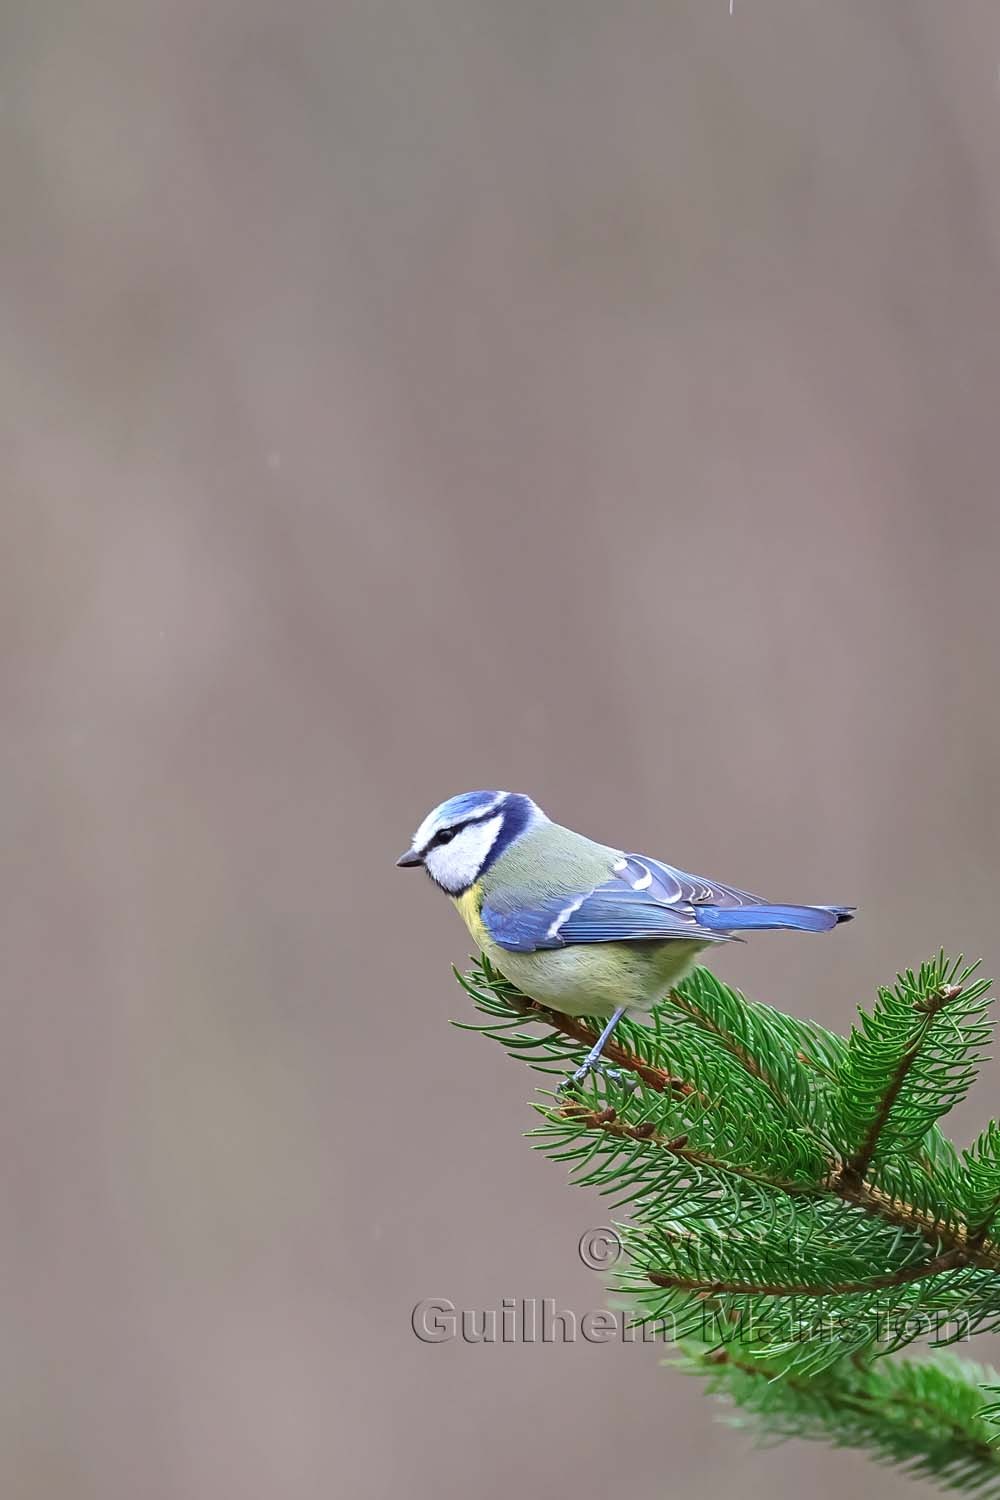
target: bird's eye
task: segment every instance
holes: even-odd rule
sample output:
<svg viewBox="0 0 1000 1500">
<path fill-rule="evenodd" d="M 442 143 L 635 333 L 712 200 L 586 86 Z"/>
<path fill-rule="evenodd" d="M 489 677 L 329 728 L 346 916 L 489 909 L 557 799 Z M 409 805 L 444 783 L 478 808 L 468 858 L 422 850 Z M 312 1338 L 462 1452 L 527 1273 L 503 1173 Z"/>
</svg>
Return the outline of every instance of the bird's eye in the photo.
<svg viewBox="0 0 1000 1500">
<path fill-rule="evenodd" d="M 438 834 L 436 842 L 440 845 L 449 843 L 456 835 L 457 829 L 445 829 Z"/>
</svg>

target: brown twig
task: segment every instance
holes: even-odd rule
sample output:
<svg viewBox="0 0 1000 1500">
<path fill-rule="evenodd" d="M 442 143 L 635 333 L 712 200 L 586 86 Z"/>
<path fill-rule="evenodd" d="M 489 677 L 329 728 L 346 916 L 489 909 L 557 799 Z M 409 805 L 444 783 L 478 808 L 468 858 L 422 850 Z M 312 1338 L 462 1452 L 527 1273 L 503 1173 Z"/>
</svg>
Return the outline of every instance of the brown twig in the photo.
<svg viewBox="0 0 1000 1500">
<path fill-rule="evenodd" d="M 864 1293 L 905 1285 L 955 1268 L 961 1264 L 957 1250 L 950 1250 L 925 1262 L 871 1278 L 828 1285 L 812 1283 L 791 1283 L 761 1284 L 738 1281 L 700 1281 L 670 1272 L 649 1271 L 646 1278 L 656 1286 L 712 1295 L 723 1293 L 763 1296 L 799 1296 L 818 1297 Z"/>
<path fill-rule="evenodd" d="M 737 1176 L 785 1193 L 815 1193 L 815 1187 L 800 1188 L 796 1184 L 721 1160 L 688 1145 L 689 1138 L 687 1133 L 671 1136 L 657 1131 L 652 1121 L 646 1121 L 633 1125 L 619 1118 L 613 1109 L 596 1112 L 569 1100 L 559 1112 L 563 1116 L 622 1139 L 629 1139 L 661 1149 L 696 1166 Z"/>
<path fill-rule="evenodd" d="M 996 1272 L 1000 1271 L 1000 1242 L 973 1234 L 964 1222 L 943 1222 L 867 1182 L 845 1181 L 841 1170 L 834 1170 L 825 1185 L 844 1202 L 897 1227 L 922 1235 L 935 1248 L 943 1245 L 958 1252 L 962 1263 Z"/>
</svg>

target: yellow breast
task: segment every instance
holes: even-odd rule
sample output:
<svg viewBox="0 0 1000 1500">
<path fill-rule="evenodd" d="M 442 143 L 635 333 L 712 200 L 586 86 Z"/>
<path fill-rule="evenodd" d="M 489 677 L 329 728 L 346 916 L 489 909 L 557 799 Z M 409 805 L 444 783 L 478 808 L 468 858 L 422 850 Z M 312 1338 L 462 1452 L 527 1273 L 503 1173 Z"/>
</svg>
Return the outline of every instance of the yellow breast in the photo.
<svg viewBox="0 0 1000 1500">
<path fill-rule="evenodd" d="M 480 883 L 475 883 L 459 896 L 452 898 L 474 941 L 481 951 L 491 946 L 489 936 L 480 916 L 483 897 Z"/>
</svg>

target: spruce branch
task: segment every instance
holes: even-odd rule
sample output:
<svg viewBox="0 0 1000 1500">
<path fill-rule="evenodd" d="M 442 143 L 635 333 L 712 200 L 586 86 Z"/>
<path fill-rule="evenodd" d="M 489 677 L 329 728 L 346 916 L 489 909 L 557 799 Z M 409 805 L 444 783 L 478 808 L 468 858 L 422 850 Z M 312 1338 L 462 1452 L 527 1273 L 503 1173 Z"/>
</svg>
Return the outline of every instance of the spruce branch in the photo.
<svg viewBox="0 0 1000 1500">
<path fill-rule="evenodd" d="M 937 1275 L 956 1266 L 958 1251 L 948 1251 L 924 1263 L 860 1280 L 829 1284 L 803 1282 L 788 1284 L 741 1282 L 701 1282 L 669 1272 L 650 1271 L 647 1276 L 652 1284 L 660 1287 L 714 1295 L 723 1292 L 748 1296 L 773 1297 L 806 1297 L 815 1298 L 847 1295 L 887 1289 Z"/>
<path fill-rule="evenodd" d="M 964 1207 L 969 1223 L 970 1242 L 980 1246 L 985 1242 L 1000 1209 L 1000 1124 L 993 1120 L 987 1127 L 970 1150 L 963 1154 L 967 1185 L 964 1197 Z"/>
<path fill-rule="evenodd" d="M 584 1106 L 571 1101 L 562 1106 L 560 1113 L 563 1118 L 577 1121 L 589 1129 L 597 1129 L 608 1135 L 643 1143 L 667 1152 L 678 1159 L 706 1171 L 727 1174 L 760 1184 L 776 1191 L 790 1193 L 805 1190 L 792 1181 L 786 1181 L 732 1162 L 727 1162 L 689 1144 L 690 1136 L 686 1131 L 673 1136 L 657 1130 L 653 1120 L 645 1120 L 637 1124 L 631 1124 L 619 1118 L 616 1108 L 610 1105 L 599 1111 L 589 1110 Z"/>
<path fill-rule="evenodd" d="M 613 1277 L 637 1321 L 651 1324 L 682 1351 L 684 1368 L 704 1375 L 773 1436 L 808 1436 L 865 1449 L 956 1489 L 1000 1491 L 988 1373 L 939 1355 L 907 1362 L 892 1356 L 921 1336 L 941 1346 L 1000 1325 L 1000 1124 L 992 1123 L 969 1150 L 960 1153 L 941 1131 L 940 1120 L 971 1086 L 987 1039 L 988 982 L 973 976 L 976 968 L 940 955 L 883 990 L 847 1038 L 749 1001 L 704 970 L 697 969 L 656 1007 L 647 1027 L 624 1019 L 606 1053 L 620 1076 L 592 1076 L 573 1097 L 547 1093 L 535 1106 L 542 1119 L 530 1133 L 537 1148 L 567 1165 L 574 1181 L 608 1195 L 625 1218 L 618 1226 L 626 1256 Z M 486 1020 L 478 1028 L 541 1073 L 565 1077 L 598 1033 L 590 1021 L 562 1016 L 525 997 L 483 958 L 460 981 Z"/>
<path fill-rule="evenodd" d="M 895 987 L 882 989 L 872 1014 L 861 1013 L 861 1025 L 852 1031 L 838 1075 L 840 1112 L 845 1136 L 844 1175 L 847 1182 L 861 1182 L 875 1159 L 905 1154 L 917 1147 L 935 1121 L 964 1097 L 975 1077 L 990 1030 L 984 1021 L 989 980 L 970 981 L 978 965 L 964 966 L 962 958 L 950 962 L 942 951 L 935 960 L 899 975 Z"/>
<path fill-rule="evenodd" d="M 744 1360 L 728 1349 L 705 1350 L 689 1344 L 677 1364 L 683 1372 L 705 1378 L 709 1391 L 745 1412 L 762 1437 L 816 1439 L 867 1451 L 875 1460 L 968 1494 L 994 1496 L 1000 1493 L 1000 1450 L 995 1446 L 990 1407 L 981 1393 L 996 1376 L 991 1370 L 957 1359 L 881 1361 L 876 1365 L 851 1360 L 813 1380 L 783 1379 L 765 1365 Z M 736 1414 L 729 1416 L 730 1425 L 746 1426 L 747 1417 Z"/>
</svg>

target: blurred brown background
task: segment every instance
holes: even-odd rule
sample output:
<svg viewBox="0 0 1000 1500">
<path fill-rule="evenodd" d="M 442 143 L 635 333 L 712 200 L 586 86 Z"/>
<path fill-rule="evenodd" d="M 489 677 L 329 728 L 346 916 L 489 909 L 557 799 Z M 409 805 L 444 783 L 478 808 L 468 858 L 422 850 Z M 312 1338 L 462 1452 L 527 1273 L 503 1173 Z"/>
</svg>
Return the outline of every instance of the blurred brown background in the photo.
<svg viewBox="0 0 1000 1500">
<path fill-rule="evenodd" d="M 578 1235 L 609 1212 L 526 1146 L 531 1079 L 494 1046 L 446 1025 L 471 1010 L 448 974 L 468 945 L 445 901 L 391 864 L 425 810 L 451 792 L 493 784 L 531 791 L 555 816 L 604 838 L 787 898 L 858 902 L 863 918 L 831 940 L 765 936 L 723 964 L 753 994 L 844 1028 L 875 984 L 944 943 L 1000 965 L 995 906 L 1000 855 L 996 468 L 1000 390 L 1000 14 L 994 0 L 735 0 L 511 0 L 37 4 L 3 7 L 0 70 L 4 204 L 0 393 L 6 462 L 3 574 L 3 962 L 0 1475 L 5 1496 L 164 1500 L 556 1494 L 686 1500 L 737 1485 L 745 1497 L 917 1492 L 856 1457 L 793 1445 L 761 1456 L 648 1347 L 425 1347 L 409 1330 L 412 1304 L 434 1294 L 475 1309 L 546 1295 L 579 1312 L 604 1305 L 602 1282 L 577 1261 Z M 995 1108 L 996 1068 L 956 1121 L 966 1139 Z"/>
</svg>

